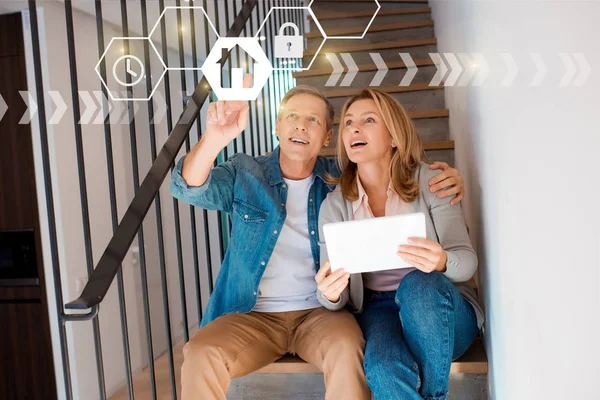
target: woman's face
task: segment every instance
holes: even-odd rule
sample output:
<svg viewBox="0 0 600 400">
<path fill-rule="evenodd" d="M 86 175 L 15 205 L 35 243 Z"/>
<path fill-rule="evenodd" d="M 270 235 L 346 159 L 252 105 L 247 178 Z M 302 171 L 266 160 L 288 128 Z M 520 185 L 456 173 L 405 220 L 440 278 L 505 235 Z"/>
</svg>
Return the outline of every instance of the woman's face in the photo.
<svg viewBox="0 0 600 400">
<path fill-rule="evenodd" d="M 369 162 L 384 159 L 388 152 L 391 158 L 392 146 L 392 138 L 385 124 L 381 115 L 372 99 L 363 99 L 354 102 L 348 109 L 341 123 L 341 134 L 344 146 L 350 160 L 357 164 Z"/>
</svg>

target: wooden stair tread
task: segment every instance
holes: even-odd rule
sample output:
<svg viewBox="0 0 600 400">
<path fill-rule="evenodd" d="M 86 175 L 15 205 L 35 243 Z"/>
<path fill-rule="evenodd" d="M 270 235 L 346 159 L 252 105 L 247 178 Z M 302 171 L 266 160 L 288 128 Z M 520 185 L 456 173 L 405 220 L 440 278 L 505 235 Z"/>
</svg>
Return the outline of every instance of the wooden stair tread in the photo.
<svg viewBox="0 0 600 400">
<path fill-rule="evenodd" d="M 434 20 L 423 20 L 421 21 L 412 21 L 396 23 L 380 24 L 372 24 L 369 28 L 368 32 L 378 32 L 392 30 L 396 30 L 434 26 Z M 345 28 L 330 29 L 326 30 L 327 36 L 341 36 L 355 34 L 363 34 L 365 27 L 343 27 Z M 321 31 L 315 30 L 304 35 L 307 39 L 314 38 L 322 38 Z"/>
<path fill-rule="evenodd" d="M 408 86 L 380 86 L 376 88 L 382 92 L 391 93 L 396 93 L 418 91 L 432 90 L 443 89 L 443 84 L 430 86 L 426 81 L 425 83 L 414 83 Z M 344 97 L 352 96 L 360 93 L 364 88 L 354 88 L 350 87 L 341 89 L 338 88 L 329 90 L 324 90 L 323 93 L 327 98 Z"/>
<path fill-rule="evenodd" d="M 454 140 L 448 140 L 446 141 L 432 141 L 423 143 L 423 149 L 427 151 L 428 150 L 450 150 L 454 149 Z M 336 155 L 336 151 L 335 147 L 328 147 L 330 148 L 325 148 L 321 150 L 319 154 L 321 156 L 330 157 Z"/>
<path fill-rule="evenodd" d="M 433 110 L 412 111 L 408 112 L 409 118 L 413 119 L 440 118 L 449 117 L 449 109 L 431 109 Z M 334 124 L 339 126 L 340 118 L 336 116 Z"/>
<path fill-rule="evenodd" d="M 346 18 L 365 17 L 370 17 L 374 15 L 374 10 L 367 10 L 363 11 L 358 11 L 336 12 L 320 13 L 317 17 L 318 20 L 336 19 Z M 408 7 L 406 8 L 392 9 L 380 10 L 376 16 L 397 15 L 407 15 L 414 14 L 431 13 L 431 7 Z M 309 19 L 313 20 L 312 15 L 309 15 Z"/>
<path fill-rule="evenodd" d="M 434 36 L 430 38 L 408 39 L 374 43 L 358 43 L 352 39 L 347 39 L 345 45 L 333 48 L 329 48 L 325 50 L 328 53 L 338 53 L 349 52 L 368 51 L 377 50 L 394 48 L 413 47 L 427 45 L 434 45 L 438 42 Z M 315 55 L 317 48 L 312 48 L 307 50 L 302 54 L 305 56 Z"/>
<path fill-rule="evenodd" d="M 475 374 L 486 374 L 488 371 L 488 364 L 486 354 L 481 340 L 477 338 L 467 352 L 456 361 L 452 363 L 450 373 Z M 295 374 L 322 373 L 319 369 L 311 364 L 307 363 L 298 356 L 286 355 L 275 362 L 264 367 L 256 372 L 261 373 L 276 373 Z"/>
<path fill-rule="evenodd" d="M 293 73 L 294 78 L 311 77 L 315 76 L 330 75 L 333 73 L 333 67 L 329 68 L 313 68 L 309 70 L 297 72 Z M 377 65 L 373 63 L 366 64 L 361 64 L 357 65 L 358 69 L 357 72 L 361 72 L 374 71 L 378 70 Z M 418 67 L 431 65 L 432 66 L 436 65 L 432 59 L 428 58 L 421 59 L 417 59 L 413 60 L 416 66 Z M 406 68 L 406 64 L 402 61 L 396 61 L 392 62 L 387 62 L 386 65 L 389 70 L 396 69 Z M 344 64 L 344 72 L 348 72 L 348 67 Z"/>
</svg>

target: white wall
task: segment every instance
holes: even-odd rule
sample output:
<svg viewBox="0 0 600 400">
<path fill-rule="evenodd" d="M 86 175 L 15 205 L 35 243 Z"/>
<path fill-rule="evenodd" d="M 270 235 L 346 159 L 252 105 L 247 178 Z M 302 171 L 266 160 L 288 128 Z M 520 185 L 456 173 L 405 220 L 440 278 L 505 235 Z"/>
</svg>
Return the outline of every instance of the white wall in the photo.
<svg viewBox="0 0 600 400">
<path fill-rule="evenodd" d="M 491 75 L 482 87 L 452 87 L 446 89 L 447 106 L 450 110 L 451 135 L 456 141 L 456 161 L 467 182 L 466 217 L 481 259 L 479 277 L 487 315 L 485 336 L 490 368 L 489 381 L 491 398 L 501 400 L 597 398 L 598 392 L 600 345 L 597 340 L 600 335 L 600 221 L 597 161 L 600 155 L 600 128 L 596 117 L 600 105 L 600 55 L 597 50 L 599 2 L 569 1 L 468 1 L 431 1 L 439 52 L 458 53 L 482 53 L 490 66 Z M 559 87 L 565 68 L 558 53 L 583 53 L 593 69 L 583 87 Z M 500 85 L 507 72 L 501 53 L 511 53 L 520 70 L 513 84 L 507 87 Z M 537 70 L 528 53 L 540 53 L 548 68 L 547 76 L 538 87 L 530 87 Z"/>
</svg>

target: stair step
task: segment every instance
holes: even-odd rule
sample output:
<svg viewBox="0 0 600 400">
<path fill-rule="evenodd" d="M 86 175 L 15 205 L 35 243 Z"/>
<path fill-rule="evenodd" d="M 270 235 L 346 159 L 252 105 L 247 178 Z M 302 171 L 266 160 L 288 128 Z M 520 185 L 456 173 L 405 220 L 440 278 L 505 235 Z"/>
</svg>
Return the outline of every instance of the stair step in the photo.
<svg viewBox="0 0 600 400">
<path fill-rule="evenodd" d="M 401 22 L 378 24 L 372 24 L 369 28 L 368 32 L 392 31 L 406 29 L 424 27 L 430 27 L 434 26 L 434 21 L 430 19 L 424 20 Z M 325 30 L 328 36 L 360 36 L 364 31 L 365 27 L 361 26 L 351 26 L 342 28 L 332 29 Z M 322 37 L 321 32 L 317 30 L 304 34 L 307 39 L 317 38 L 321 39 Z"/>
<path fill-rule="evenodd" d="M 331 19 L 341 19 L 361 17 L 373 17 L 373 10 L 362 10 L 358 11 L 341 11 L 322 13 L 314 13 L 319 21 Z M 391 15 L 404 15 L 411 14 L 430 13 L 432 8 L 428 7 L 404 7 L 406 8 L 390 9 L 383 9 L 378 12 L 377 17 Z M 312 15 L 308 15 L 309 20 L 313 19 Z"/>
<path fill-rule="evenodd" d="M 414 121 L 419 119 L 440 118 L 449 117 L 449 109 L 431 109 L 433 110 L 428 110 L 416 111 L 408 112 L 409 117 Z M 340 117 L 338 116 L 334 119 L 334 124 L 338 125 L 340 121 Z"/>
<path fill-rule="evenodd" d="M 318 76 L 330 76 L 333 72 L 333 68 L 330 64 L 329 68 L 312 68 L 309 70 L 292 73 L 294 78 L 298 78 Z M 364 64 L 357 65 L 359 72 L 376 71 L 379 69 L 378 68 L 375 63 L 364 63 Z M 406 68 L 404 61 L 386 62 L 387 69 L 391 70 L 403 68 Z M 426 66 L 435 64 L 431 58 L 425 58 L 413 60 L 417 67 Z M 344 65 L 344 72 L 348 72 L 348 67 Z"/>
<path fill-rule="evenodd" d="M 364 51 L 373 52 L 377 50 L 390 49 L 398 49 L 428 45 L 436 45 L 437 41 L 435 37 L 426 37 L 428 38 L 407 39 L 374 43 L 364 43 L 361 39 L 360 41 L 344 39 L 332 40 L 327 41 L 321 52 L 333 53 L 354 52 Z M 304 57 L 313 56 L 316 52 L 317 48 L 315 48 L 305 50 Z"/>
<path fill-rule="evenodd" d="M 414 60 L 425 59 L 430 59 L 430 53 L 437 53 L 437 46 L 435 45 L 425 45 L 409 47 L 384 49 L 372 51 L 368 49 L 361 51 L 354 51 L 350 52 L 354 62 L 358 65 L 372 64 L 374 63 L 370 53 L 378 53 L 388 65 L 402 60 L 398 53 L 409 53 Z M 332 71 L 332 67 L 326 55 L 330 51 L 321 51 L 316 57 L 309 71 L 323 69 L 328 71 Z M 314 56 L 303 57 L 303 65 L 308 66 Z M 341 62 L 343 66 L 345 64 Z"/>
<path fill-rule="evenodd" d="M 426 65 L 418 68 L 416 75 L 412 79 L 411 83 L 430 83 L 437 71 L 436 65 Z M 390 69 L 380 83 L 378 87 L 383 86 L 399 85 L 409 69 L 404 68 L 402 69 Z M 377 70 L 364 71 L 360 69 L 353 79 L 351 86 L 365 88 L 370 87 L 373 80 L 377 73 Z M 297 84 L 303 84 L 315 87 L 327 88 L 325 86 L 331 75 L 316 75 L 318 76 L 296 77 Z M 343 80 L 346 75 L 342 74 L 337 82 L 338 86 Z M 372 88 L 377 88 L 377 85 Z"/>
<path fill-rule="evenodd" d="M 454 140 L 446 140 L 448 141 L 424 142 L 423 143 L 423 148 L 425 151 L 432 150 L 454 150 Z M 321 156 L 325 156 L 327 157 L 336 155 L 336 151 L 335 147 L 328 147 L 321 150 L 319 154 Z"/>
<path fill-rule="evenodd" d="M 431 86 L 427 84 L 421 83 L 418 83 L 407 86 L 381 86 L 377 88 L 383 92 L 390 93 L 413 92 L 418 91 L 422 91 L 442 89 L 444 85 L 435 85 Z M 362 88 L 341 88 L 326 90 L 322 92 L 330 99 L 340 97 L 346 97 L 353 96 L 360 93 L 362 90 Z"/>
<path fill-rule="evenodd" d="M 486 354 L 481 340 L 477 338 L 467 352 L 457 360 L 451 363 L 450 374 L 488 374 L 488 364 Z M 274 373 L 297 374 L 307 374 L 322 373 L 319 369 L 303 360 L 297 356 L 287 355 L 256 372 L 261 373 Z"/>
<path fill-rule="evenodd" d="M 455 157 L 454 159 L 455 154 L 454 150 L 445 149 L 437 150 L 426 150 L 422 158 L 422 161 L 431 164 L 435 162 L 446 162 L 449 166 L 455 167 Z"/>
<path fill-rule="evenodd" d="M 355 35 L 358 40 L 355 40 L 363 45 L 382 43 L 386 44 L 392 41 L 415 39 L 427 39 L 435 36 L 433 25 L 423 26 L 397 30 L 375 31 L 374 32 L 368 31 L 361 39 L 359 35 Z M 328 52 L 332 52 L 328 49 L 338 47 L 341 41 L 348 41 L 353 39 L 333 39 L 333 38 L 326 41 L 321 51 Z M 322 44 L 323 40 L 322 38 L 307 39 L 307 50 L 317 49 Z"/>
<path fill-rule="evenodd" d="M 331 28 L 331 30 L 340 28 L 341 26 L 356 27 L 360 26 L 361 27 L 366 28 L 372 19 L 372 15 L 365 17 L 344 18 L 341 24 L 339 19 L 319 20 L 318 22 L 327 34 Z M 375 24 L 384 24 L 406 22 L 414 21 L 431 20 L 432 18 L 431 13 L 408 14 L 402 15 L 383 15 L 378 14 L 372 23 Z M 313 19 L 309 21 L 310 28 L 309 32 L 319 31 Z"/>
</svg>

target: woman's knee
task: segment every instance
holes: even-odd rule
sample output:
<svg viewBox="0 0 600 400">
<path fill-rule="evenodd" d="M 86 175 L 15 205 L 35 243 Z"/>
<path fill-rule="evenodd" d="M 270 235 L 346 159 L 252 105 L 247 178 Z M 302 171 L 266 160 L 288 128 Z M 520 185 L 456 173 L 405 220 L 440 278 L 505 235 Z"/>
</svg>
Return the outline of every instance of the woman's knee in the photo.
<svg viewBox="0 0 600 400">
<path fill-rule="evenodd" d="M 414 307 L 418 308 L 422 307 L 427 308 L 431 306 L 431 303 L 436 303 L 443 299 L 450 301 L 451 297 L 450 292 L 452 284 L 443 274 L 437 271 L 426 273 L 419 270 L 415 270 L 406 275 L 401 281 L 400 285 L 396 293 L 396 302 L 401 307 Z"/>
</svg>

